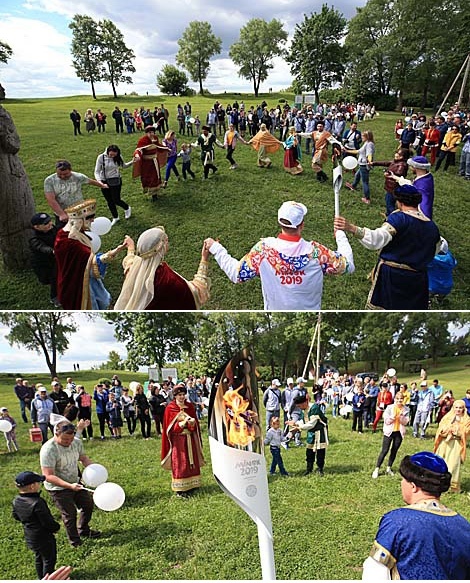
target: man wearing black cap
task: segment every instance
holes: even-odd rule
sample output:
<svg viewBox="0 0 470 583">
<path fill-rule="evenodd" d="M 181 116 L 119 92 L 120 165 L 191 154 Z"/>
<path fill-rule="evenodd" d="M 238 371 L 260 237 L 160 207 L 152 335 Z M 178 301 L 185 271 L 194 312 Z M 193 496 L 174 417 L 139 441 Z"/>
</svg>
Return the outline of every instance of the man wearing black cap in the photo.
<svg viewBox="0 0 470 583">
<path fill-rule="evenodd" d="M 57 228 L 52 222 L 51 215 L 44 213 L 36 213 L 31 219 L 31 223 L 34 233 L 29 241 L 29 245 L 31 253 L 31 265 L 40 283 L 50 286 L 50 293 L 51 303 L 57 307 L 61 307 L 57 298 L 56 271 L 56 264 L 54 252 L 54 244 L 57 233 Z"/>
<path fill-rule="evenodd" d="M 91 530 L 89 525 L 93 511 L 93 497 L 79 482 L 78 461 L 85 467 L 92 463 L 91 459 L 85 454 L 81 440 L 75 439 L 76 427 L 68 421 L 61 421 L 55 425 L 54 437 L 42 446 L 40 452 L 41 470 L 46 479 L 45 488 L 50 494 L 56 507 L 60 510 L 69 541 L 74 548 L 82 544 L 82 537 L 89 538 L 96 538 L 100 537 L 100 532 Z M 77 528 L 77 509 L 80 510 Z"/>
<path fill-rule="evenodd" d="M 214 164 L 214 144 L 223 149 L 223 144 L 217 139 L 215 132 L 211 134 L 211 128 L 207 126 L 203 126 L 201 135 L 198 138 L 197 142 L 193 143 L 192 146 L 201 148 L 201 160 L 203 165 L 204 179 L 207 179 L 209 175 L 210 168 L 214 174 L 218 169 Z"/>
<path fill-rule="evenodd" d="M 437 225 L 419 210 L 418 206 L 421 201 L 421 195 L 412 184 L 397 187 L 393 194 L 397 202 L 398 210 L 390 214 L 382 226 L 374 230 L 365 227 L 361 228 L 340 217 L 334 219 L 335 228 L 353 233 L 363 246 L 371 250 L 380 250 L 379 259 L 373 273 L 372 285 L 365 308 L 374 309 L 405 310 L 428 310 L 429 299 L 427 266 L 437 252 L 440 244 L 440 235 Z"/>
<path fill-rule="evenodd" d="M 60 528 L 60 524 L 54 519 L 46 503 L 41 497 L 39 492 L 45 477 L 30 471 L 24 471 L 16 476 L 15 482 L 19 492 L 13 502 L 13 517 L 22 523 L 27 546 L 35 553 L 35 564 L 38 577 L 42 579 L 46 574 L 51 574 L 55 569 L 57 554 L 56 541 L 54 535 Z"/>
<path fill-rule="evenodd" d="M 370 555 L 364 562 L 362 580 L 377 581 L 388 579 L 417 580 L 468 580 L 470 575 L 470 524 L 463 516 L 441 504 L 440 496 L 450 488 L 451 474 L 443 458 L 428 451 L 423 451 L 404 458 L 400 466 L 402 497 L 408 506 L 393 510 L 382 517 Z"/>
</svg>

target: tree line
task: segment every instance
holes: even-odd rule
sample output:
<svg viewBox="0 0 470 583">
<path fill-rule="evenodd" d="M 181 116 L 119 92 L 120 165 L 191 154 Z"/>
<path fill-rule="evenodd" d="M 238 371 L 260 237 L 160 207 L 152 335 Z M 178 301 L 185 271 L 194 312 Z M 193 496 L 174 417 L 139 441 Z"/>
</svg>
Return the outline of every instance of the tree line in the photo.
<svg viewBox="0 0 470 583">
<path fill-rule="evenodd" d="M 310 312 L 284 313 L 255 312 L 249 313 L 111 313 L 100 315 L 89 313 L 90 325 L 100 317 L 113 326 L 115 338 L 126 345 L 127 357 L 122 359 L 115 351 L 110 351 L 108 363 L 112 368 L 136 371 L 142 366 L 156 365 L 160 368 L 176 362 L 180 374 L 215 374 L 236 352 L 249 345 L 253 346 L 260 378 L 284 378 L 302 373 L 308 354 L 318 315 Z M 457 353 L 470 353 L 469 315 L 465 313 L 445 312 L 379 313 L 365 312 L 326 312 L 321 315 L 320 362 L 333 361 L 341 371 L 347 371 L 354 362 L 365 361 L 372 370 L 379 371 L 379 362 L 404 370 L 405 362 L 430 358 L 435 366 L 439 358 Z M 58 357 L 67 351 L 71 334 L 79 330 L 73 313 L 55 312 L 4 313 L 0 313 L 0 321 L 9 328 L 7 339 L 10 344 L 43 354 L 51 376 L 56 376 Z"/>
<path fill-rule="evenodd" d="M 279 20 L 250 19 L 240 30 L 239 39 L 230 46 L 229 55 L 238 70 L 238 75 L 252 83 L 254 95 L 258 96 L 260 84 L 268 78 L 275 57 L 282 57 L 289 65 L 294 81 L 288 89 L 296 93 L 313 92 L 317 103 L 322 99 L 327 101 L 374 102 L 381 109 L 393 109 L 398 103 L 422 107 L 439 103 L 448 90 L 468 53 L 468 35 L 470 16 L 466 0 L 421 0 L 418 5 L 415 0 L 368 0 L 364 7 L 356 7 L 356 14 L 348 20 L 341 12 L 324 3 L 319 11 L 303 15 L 303 20 L 296 25 L 291 43 L 287 49 L 288 34 Z M 99 81 L 110 82 L 115 98 L 118 84 L 132 84 L 134 52 L 125 45 L 123 35 L 112 21 L 105 19 L 96 23 L 90 16 L 76 14 L 69 26 L 72 31 L 72 62 L 78 78 L 91 84 L 93 97 L 96 98 L 94 84 Z M 156 83 L 163 94 L 186 95 L 190 92 L 187 75 L 180 67 L 186 70 L 193 82 L 198 83 L 200 93 L 204 94 L 203 83 L 209 74 L 211 58 L 222 52 L 222 40 L 213 31 L 210 22 L 191 21 L 178 41 L 179 50 L 175 56 L 176 65 L 166 64 L 156 76 Z M 12 55 L 11 47 L 0 41 L 0 62 L 6 62 Z"/>
</svg>

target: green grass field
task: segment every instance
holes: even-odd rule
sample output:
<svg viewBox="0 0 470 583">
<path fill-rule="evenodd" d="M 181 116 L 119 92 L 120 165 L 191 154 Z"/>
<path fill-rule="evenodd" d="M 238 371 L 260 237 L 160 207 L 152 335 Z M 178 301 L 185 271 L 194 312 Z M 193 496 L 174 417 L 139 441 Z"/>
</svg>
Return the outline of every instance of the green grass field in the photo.
<svg viewBox="0 0 470 583">
<path fill-rule="evenodd" d="M 133 207 L 130 221 L 121 220 L 103 240 L 102 250 L 113 248 L 127 233 L 136 238 L 143 230 L 156 225 L 164 225 L 170 237 L 169 265 L 191 280 L 197 268 L 203 239 L 209 236 L 219 238 L 233 256 L 241 258 L 260 237 L 277 234 L 277 209 L 283 201 L 293 199 L 304 203 L 309 207 L 304 236 L 335 247 L 332 226 L 334 203 L 331 183 L 319 184 L 310 168 L 309 156 L 304 157 L 304 173 L 295 177 L 286 174 L 282 167 L 282 150 L 273 155 L 273 167 L 267 170 L 256 167 L 256 152 L 240 143 L 234 153 L 240 168 L 231 172 L 224 151 L 216 148 L 216 161 L 220 172 L 204 183 L 198 150 L 193 153 L 193 167 L 197 176 L 195 181 L 177 182 L 172 175 L 168 187 L 155 204 L 144 198 L 139 181 L 132 181 L 130 168 L 124 172 L 123 198 Z M 91 97 L 81 96 L 55 99 L 6 100 L 3 105 L 12 115 L 21 139 L 20 155 L 30 180 L 38 211 L 49 211 L 43 195 L 43 179 L 54 171 L 54 162 L 60 158 L 68 158 L 75 169 L 92 177 L 96 158 L 110 143 L 118 143 L 126 160 L 131 158 L 138 135 L 116 134 L 110 115 L 115 105 L 132 109 L 141 105 L 152 108 L 164 102 L 170 113 L 170 127 L 177 130 L 176 105 L 187 98 L 154 96 L 122 97 L 116 101 L 102 96 L 95 103 Z M 436 176 L 435 219 L 458 261 L 454 291 L 445 301 L 443 309 L 469 309 L 470 285 L 468 277 L 470 237 L 463 225 L 464 218 L 470 214 L 470 184 L 456 176 L 456 169 L 451 167 L 448 173 L 439 171 Z M 352 243 L 357 271 L 351 277 L 325 278 L 323 309 L 363 309 L 369 288 L 368 275 L 375 262 L 377 254 L 367 251 L 355 239 Z M 49 309 L 48 290 L 37 282 L 33 273 L 8 274 L 0 271 L 0 309 Z M 210 274 L 213 282 L 212 296 L 206 309 L 263 309 L 259 281 L 236 286 L 229 281 L 213 261 Z M 376 227 L 382 223 L 384 207 L 383 174 L 379 167 L 371 173 L 371 206 L 363 205 L 360 192 L 342 191 L 341 212 L 356 224 Z M 360 128 L 374 131 L 377 149 L 376 160 L 391 159 L 396 146 L 393 129 L 397 113 L 382 113 L 374 120 L 361 123 Z M 199 114 L 202 120 L 216 99 L 224 105 L 243 99 L 247 107 L 265 100 L 274 107 L 282 97 L 292 103 L 294 96 L 286 94 L 261 95 L 256 101 L 252 96 L 224 94 L 190 98 L 194 114 Z M 88 107 L 100 108 L 107 113 L 109 122 L 105 134 L 86 134 L 82 123 L 83 136 L 74 137 L 69 112 L 76 107 L 83 115 Z M 110 268 L 106 277 L 106 285 L 115 300 L 119 294 L 123 278 L 120 262 L 116 261 Z M 84 195 L 98 198 L 98 215 L 111 216 L 99 189 L 85 186 Z M 331 177 L 331 162 L 327 162 L 326 171 Z M 186 138 L 178 136 L 179 145 Z"/>
<path fill-rule="evenodd" d="M 207 437 L 207 425 L 202 424 L 204 448 L 207 464 L 203 469 L 203 487 L 191 500 L 177 499 L 170 490 L 170 474 L 160 468 L 160 439 L 156 439 L 153 428 L 151 441 L 128 437 L 125 428 L 120 442 L 93 440 L 85 443 L 86 453 L 95 461 L 108 467 L 110 481 L 119 483 L 126 491 L 126 502 L 119 511 L 108 513 L 96 509 L 92 525 L 104 532 L 101 539 L 86 542 L 79 550 L 68 546 L 63 527 L 58 535 L 58 564 L 73 565 L 73 579 L 261 579 L 256 524 L 221 491 L 212 475 Z M 403 504 L 400 493 L 400 476 L 382 476 L 372 481 L 371 475 L 383 436 L 366 431 L 363 435 L 351 432 L 351 420 L 333 419 L 329 413 L 330 443 L 327 453 L 324 479 L 314 474 L 304 478 L 305 454 L 304 448 L 293 448 L 283 454 L 284 463 L 291 477 L 268 477 L 273 527 L 277 579 L 360 579 L 362 563 L 368 553 L 382 513 Z M 20 452 L 8 455 L 3 438 L 0 442 L 0 521 L 2 525 L 0 552 L 3 579 L 34 579 L 35 575 L 33 554 L 25 548 L 21 526 L 11 518 L 11 501 L 15 495 L 14 476 L 25 469 L 39 471 L 39 445 L 28 441 L 29 424 L 22 423 L 17 402 L 12 390 L 16 374 L 0 374 L 0 405 L 9 407 L 18 424 Z M 442 360 L 436 369 L 427 362 L 428 378 L 438 378 L 445 389 L 452 389 L 456 397 L 462 397 L 468 387 L 469 356 Z M 397 459 L 423 449 L 431 450 L 436 427 L 434 423 L 428 430 L 428 439 L 421 441 L 414 440 L 409 429 Z M 113 371 L 83 371 L 79 373 L 63 373 L 63 379 L 70 374 L 90 390 L 98 378 L 112 376 Z M 444 503 L 470 518 L 467 495 L 444 494 Z M 118 371 L 125 385 L 132 379 L 144 381 L 144 375 Z M 470 472 L 467 465 L 463 469 L 462 485 L 464 490 L 470 491 Z M 32 382 L 49 382 L 48 374 L 26 375 Z M 400 375 L 400 381 L 413 381 L 416 375 Z M 57 510 L 49 503 L 54 515 L 58 518 Z M 94 415 L 95 432 L 98 426 Z"/>
</svg>

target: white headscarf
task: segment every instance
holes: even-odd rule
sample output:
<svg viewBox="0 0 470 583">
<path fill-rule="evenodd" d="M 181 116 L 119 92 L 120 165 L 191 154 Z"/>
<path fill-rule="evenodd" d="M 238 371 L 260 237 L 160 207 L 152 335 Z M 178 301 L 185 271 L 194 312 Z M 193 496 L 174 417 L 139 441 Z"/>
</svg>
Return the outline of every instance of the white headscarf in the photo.
<svg viewBox="0 0 470 583">
<path fill-rule="evenodd" d="M 168 238 L 162 226 L 146 230 L 140 236 L 137 242 L 137 254 L 133 257 L 133 261 L 128 271 L 120 294 L 115 305 L 115 310 L 144 310 L 150 303 L 154 296 L 154 278 L 156 269 L 160 264 L 166 252 Z"/>
</svg>

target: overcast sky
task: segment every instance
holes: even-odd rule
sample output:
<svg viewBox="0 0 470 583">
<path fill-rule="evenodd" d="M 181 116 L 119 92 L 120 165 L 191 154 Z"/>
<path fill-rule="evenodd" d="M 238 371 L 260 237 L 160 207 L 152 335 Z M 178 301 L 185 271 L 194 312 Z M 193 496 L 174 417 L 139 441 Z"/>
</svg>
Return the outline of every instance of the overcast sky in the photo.
<svg viewBox="0 0 470 583">
<path fill-rule="evenodd" d="M 73 371 L 73 363 L 79 363 L 82 370 L 89 369 L 93 366 L 106 362 L 110 351 L 115 350 L 124 359 L 127 355 L 127 351 L 124 345 L 116 341 L 112 325 L 98 317 L 91 323 L 84 314 L 76 313 L 74 317 L 79 330 L 70 337 L 69 348 L 63 356 L 58 357 L 58 373 L 66 371 Z M 44 356 L 35 352 L 28 352 L 23 348 L 11 347 L 5 337 L 9 331 L 4 325 L 0 325 L 0 371 L 25 374 L 35 372 L 48 372 Z"/>
<path fill-rule="evenodd" d="M 134 51 L 136 72 L 133 76 L 133 85 L 118 86 L 118 93 L 136 91 L 139 95 L 160 93 L 155 83 L 156 76 L 166 63 L 173 64 L 178 48 L 177 41 L 190 21 L 210 21 L 214 33 L 222 39 L 222 53 L 212 60 L 209 75 L 204 84 L 212 93 L 227 91 L 252 92 L 252 83 L 238 77 L 236 69 L 228 56 L 229 47 L 239 38 L 239 31 L 251 18 L 261 18 L 268 21 L 276 17 L 282 22 L 291 40 L 296 23 L 302 23 L 304 15 L 320 9 L 325 0 L 238 0 L 174 0 L 170 2 L 159 0 L 140 0 L 136 3 L 123 0 L 100 2 L 93 0 L 0 0 L 0 40 L 10 45 L 14 54 L 7 64 L 0 64 L 0 81 L 5 88 L 9 98 L 63 96 L 67 95 L 90 94 L 90 86 L 77 78 L 71 63 L 71 32 L 68 25 L 75 14 L 88 15 L 97 21 L 106 18 L 112 20 L 123 34 L 126 45 Z M 261 92 L 286 88 L 292 83 L 288 67 L 280 58 L 268 79 L 260 88 Z M 357 6 L 363 6 L 367 0 L 336 0 L 333 5 L 348 19 L 355 15 Z M 97 95 L 111 94 L 110 84 L 96 84 Z M 190 86 L 197 89 L 198 85 L 190 82 Z"/>
</svg>

